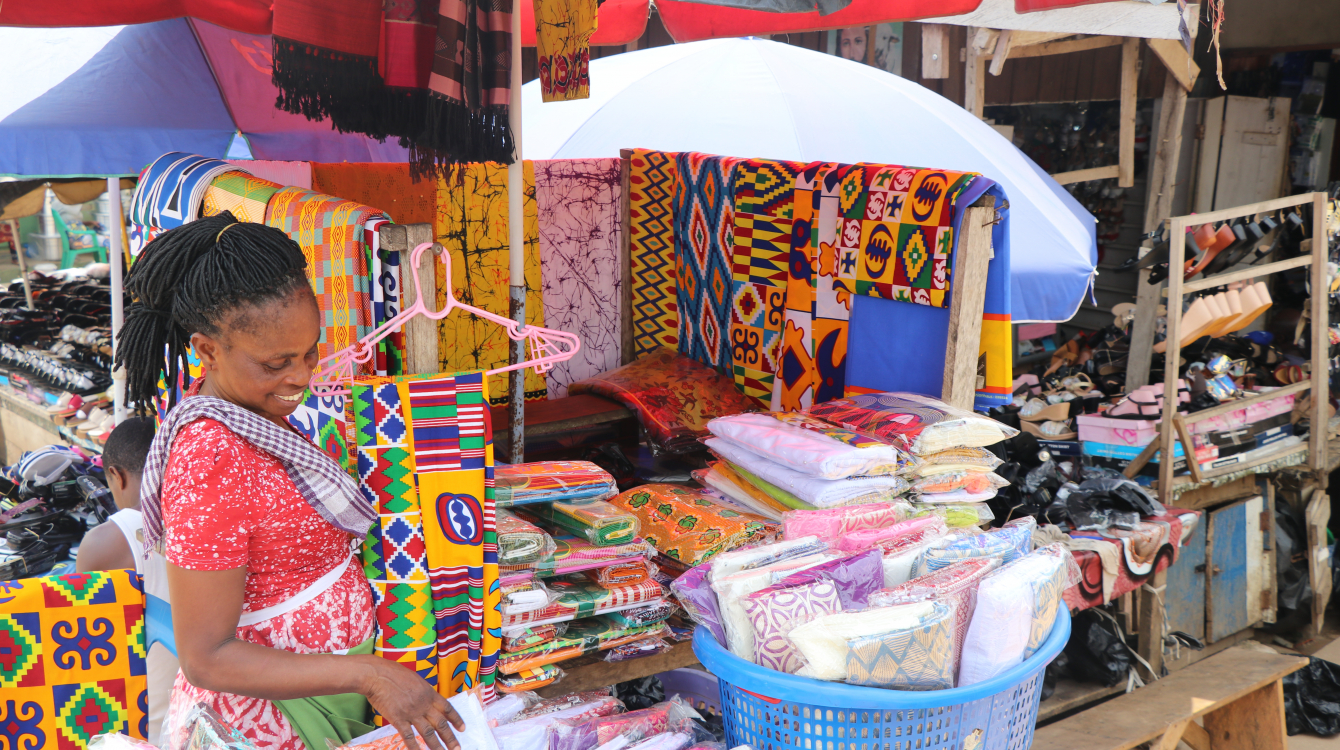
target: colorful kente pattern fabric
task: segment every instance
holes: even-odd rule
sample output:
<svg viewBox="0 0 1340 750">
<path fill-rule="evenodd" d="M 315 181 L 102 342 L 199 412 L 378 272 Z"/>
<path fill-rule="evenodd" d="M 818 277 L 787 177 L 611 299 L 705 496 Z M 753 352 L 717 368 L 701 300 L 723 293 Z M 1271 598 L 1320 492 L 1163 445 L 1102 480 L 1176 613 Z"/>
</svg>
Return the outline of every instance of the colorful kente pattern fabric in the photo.
<svg viewBox="0 0 1340 750">
<path fill-rule="evenodd" d="M 829 174 L 838 165 L 816 162 L 808 165 L 797 175 L 793 193 L 792 226 L 784 320 L 770 407 L 774 411 L 798 411 L 816 403 L 816 389 L 821 382 L 825 396 L 834 393 L 834 384 L 845 381 L 845 321 L 849 317 L 850 299 L 833 288 L 833 249 L 836 245 L 837 200 L 835 195 L 826 196 L 822 188 Z M 820 256 L 820 248 L 827 248 L 827 255 Z"/>
<path fill-rule="evenodd" d="M 379 233 L 381 228 L 391 223 L 386 217 L 378 216 L 369 220 L 364 227 L 364 245 L 367 249 L 371 278 L 370 288 L 374 329 L 379 327 L 400 313 L 402 288 L 400 253 L 381 247 Z M 374 374 L 382 376 L 403 374 L 406 355 L 404 331 L 402 327 L 378 342 L 374 358 Z"/>
<path fill-rule="evenodd" d="M 566 397 L 568 384 L 619 366 L 621 359 L 621 270 L 622 228 L 618 217 L 622 191 L 619 159 L 566 159 L 534 161 L 544 317 L 547 327 L 576 334 L 581 340 L 581 349 L 570 361 L 556 363 L 546 376 L 550 398 Z"/>
<path fill-rule="evenodd" d="M 437 216 L 434 228 L 438 241 L 451 255 L 451 289 L 458 301 L 503 316 L 510 316 L 507 168 L 501 163 L 461 165 L 456 176 L 437 180 Z M 441 371 L 446 372 L 488 370 L 506 366 L 510 361 L 510 339 L 502 326 L 461 313 L 455 313 L 438 322 Z M 533 164 L 525 161 L 523 185 L 526 305 L 526 325 L 545 326 Z M 528 368 L 525 372 L 525 400 L 531 401 L 547 400 L 546 378 Z M 491 403 L 497 405 L 509 402 L 508 375 L 503 373 L 490 378 Z M 442 265 L 437 265 L 438 308 L 444 305 L 447 282 Z"/>
<path fill-rule="evenodd" d="M 805 166 L 799 163 L 747 160 L 737 165 L 733 185 L 734 218 L 729 343 L 731 367 L 736 385 L 764 408 L 770 403 L 780 348 L 789 275 L 788 268 L 792 230 L 793 194 L 797 175 Z"/>
<path fill-rule="evenodd" d="M 673 204 L 678 182 L 677 160 L 675 154 L 635 148 L 629 161 L 629 203 L 634 357 L 641 357 L 659 347 L 676 349 L 679 341 Z"/>
<path fill-rule="evenodd" d="M 140 577 L 131 569 L 0 582 L 0 746 L 9 750 L 79 750 L 96 734 L 118 732 L 146 740 L 148 728 L 144 599 Z"/>
<path fill-rule="evenodd" d="M 205 193 L 201 217 L 207 217 L 216 215 L 229 210 L 238 221 L 263 224 L 268 200 L 284 186 L 253 176 L 242 171 L 229 171 L 215 178 Z"/>
<path fill-rule="evenodd" d="M 675 256 L 678 285 L 678 351 L 703 364 L 726 372 L 730 367 L 729 331 L 734 223 L 734 191 L 736 167 L 742 159 L 690 152 L 676 154 L 678 176 L 673 203 Z"/>
<path fill-rule="evenodd" d="M 266 213 L 266 224 L 284 231 L 301 246 L 307 261 L 307 270 L 323 319 L 317 353 L 323 358 L 348 347 L 372 332 L 373 323 L 370 287 L 370 273 L 365 232 L 367 221 L 380 215 L 377 210 L 354 202 L 298 188 L 286 187 L 273 194 Z M 372 374 L 372 362 L 359 366 L 364 374 Z"/>
<path fill-rule="evenodd" d="M 424 529 L 417 485 L 414 477 L 415 463 L 400 390 L 395 378 L 357 378 L 352 387 L 353 412 L 357 433 L 357 466 L 360 492 L 372 503 L 379 516 L 363 545 L 362 561 L 375 598 L 377 630 L 373 653 L 411 668 L 432 685 L 438 685 L 437 629 L 429 576 Z"/>
<path fill-rule="evenodd" d="M 534 4 L 537 61 L 543 102 L 588 99 L 590 86 L 589 66 L 590 38 L 597 28 L 597 0 L 540 0 Z"/>
<path fill-rule="evenodd" d="M 438 692 L 446 697 L 480 685 L 487 701 L 492 699 L 496 662 L 501 645 L 501 591 L 497 559 L 498 554 L 493 491 L 493 454 L 487 384 L 482 372 L 407 377 L 396 380 L 400 403 L 409 407 L 405 423 L 415 468 L 423 524 L 426 562 L 433 598 L 439 667 Z"/>
</svg>

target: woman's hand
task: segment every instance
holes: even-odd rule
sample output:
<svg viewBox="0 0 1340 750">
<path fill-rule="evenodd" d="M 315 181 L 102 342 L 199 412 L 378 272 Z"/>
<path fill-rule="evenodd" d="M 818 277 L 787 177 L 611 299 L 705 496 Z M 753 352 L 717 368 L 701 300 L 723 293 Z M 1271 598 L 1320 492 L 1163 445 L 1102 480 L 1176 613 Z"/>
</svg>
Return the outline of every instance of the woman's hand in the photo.
<svg viewBox="0 0 1340 750">
<path fill-rule="evenodd" d="M 398 730 L 408 750 L 417 750 L 419 745 L 413 736 L 416 729 L 430 750 L 444 750 L 443 741 L 447 750 L 459 750 L 459 743 L 450 727 L 464 731 L 465 723 L 451 705 L 415 672 L 403 666 L 379 657 L 370 657 L 368 661 L 373 667 L 363 692 L 374 709 Z"/>
</svg>

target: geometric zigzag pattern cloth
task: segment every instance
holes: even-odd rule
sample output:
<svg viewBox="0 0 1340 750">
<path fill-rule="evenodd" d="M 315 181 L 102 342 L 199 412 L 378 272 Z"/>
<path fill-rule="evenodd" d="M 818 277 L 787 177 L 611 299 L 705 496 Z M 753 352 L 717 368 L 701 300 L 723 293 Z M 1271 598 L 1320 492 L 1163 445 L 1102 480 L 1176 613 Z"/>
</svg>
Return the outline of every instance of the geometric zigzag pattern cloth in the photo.
<svg viewBox="0 0 1340 750">
<path fill-rule="evenodd" d="M 678 177 L 675 154 L 635 148 L 629 160 L 629 196 L 632 312 L 633 316 L 633 358 L 639 358 L 659 347 L 676 349 L 679 341 L 675 249 L 675 228 L 673 205 Z"/>
<path fill-rule="evenodd" d="M 144 623 L 144 599 L 140 577 L 131 569 L 0 582 L 0 746 L 9 750 L 80 750 L 98 733 L 120 732 L 142 740 L 147 737 L 148 717 Z"/>
<path fill-rule="evenodd" d="M 730 369 L 729 331 L 734 223 L 734 200 L 735 168 L 743 159 L 690 152 L 676 154 L 678 178 L 674 195 L 674 242 L 678 287 L 678 351 L 689 358 L 724 372 Z"/>
</svg>

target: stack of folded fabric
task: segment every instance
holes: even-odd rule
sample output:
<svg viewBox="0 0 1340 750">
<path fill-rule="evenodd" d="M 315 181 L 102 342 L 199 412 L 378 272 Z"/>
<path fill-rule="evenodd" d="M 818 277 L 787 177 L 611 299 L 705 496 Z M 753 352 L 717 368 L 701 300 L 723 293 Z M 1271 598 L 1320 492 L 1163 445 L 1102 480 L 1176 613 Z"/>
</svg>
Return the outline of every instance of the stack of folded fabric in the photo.
<svg viewBox="0 0 1340 750">
<path fill-rule="evenodd" d="M 889 441 L 864 435 L 803 414 L 779 413 L 751 413 L 718 418 L 707 424 L 713 437 L 704 442 L 721 461 L 709 472 L 708 484 L 746 504 L 757 504 L 778 512 L 888 501 L 906 493 L 911 486 L 903 476 L 919 463 L 911 454 Z"/>
<path fill-rule="evenodd" d="M 764 517 L 737 511 L 719 504 L 703 491 L 666 484 L 648 484 L 619 494 L 609 503 L 638 517 L 644 538 L 662 555 L 689 566 L 696 565 L 726 551 L 749 544 L 771 541 L 780 530 L 779 525 Z"/>
<path fill-rule="evenodd" d="M 608 499 L 619 492 L 613 476 L 594 463 L 587 461 L 546 461 L 500 466 L 495 469 L 495 495 L 497 508 L 545 502 Z"/>
</svg>

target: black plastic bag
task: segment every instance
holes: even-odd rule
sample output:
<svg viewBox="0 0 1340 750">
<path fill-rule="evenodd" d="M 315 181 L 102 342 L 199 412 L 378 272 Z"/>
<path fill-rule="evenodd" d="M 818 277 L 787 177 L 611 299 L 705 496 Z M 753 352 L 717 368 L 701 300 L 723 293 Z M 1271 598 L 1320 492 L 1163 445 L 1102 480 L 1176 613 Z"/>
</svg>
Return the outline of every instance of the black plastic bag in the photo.
<svg viewBox="0 0 1340 750">
<path fill-rule="evenodd" d="M 1082 682 L 1096 682 L 1111 688 L 1126 679 L 1133 661 L 1130 649 L 1124 640 L 1113 631 L 1115 625 L 1094 610 L 1084 610 L 1072 619 L 1072 632 L 1064 651 L 1069 661 L 1069 673 L 1072 678 Z"/>
<path fill-rule="evenodd" d="M 1290 736 L 1305 732 L 1322 736 L 1332 736 L 1340 733 L 1340 665 L 1310 656 L 1308 665 L 1302 669 L 1292 673 L 1283 679 L 1283 687 L 1287 732 Z"/>
<path fill-rule="evenodd" d="M 1301 627 L 1311 619 L 1311 603 L 1313 596 L 1306 554 L 1307 546 L 1306 526 L 1301 511 L 1294 508 L 1287 503 L 1279 502 L 1276 506 L 1276 527 L 1275 542 L 1278 598 L 1278 629 L 1286 630 Z"/>
</svg>

